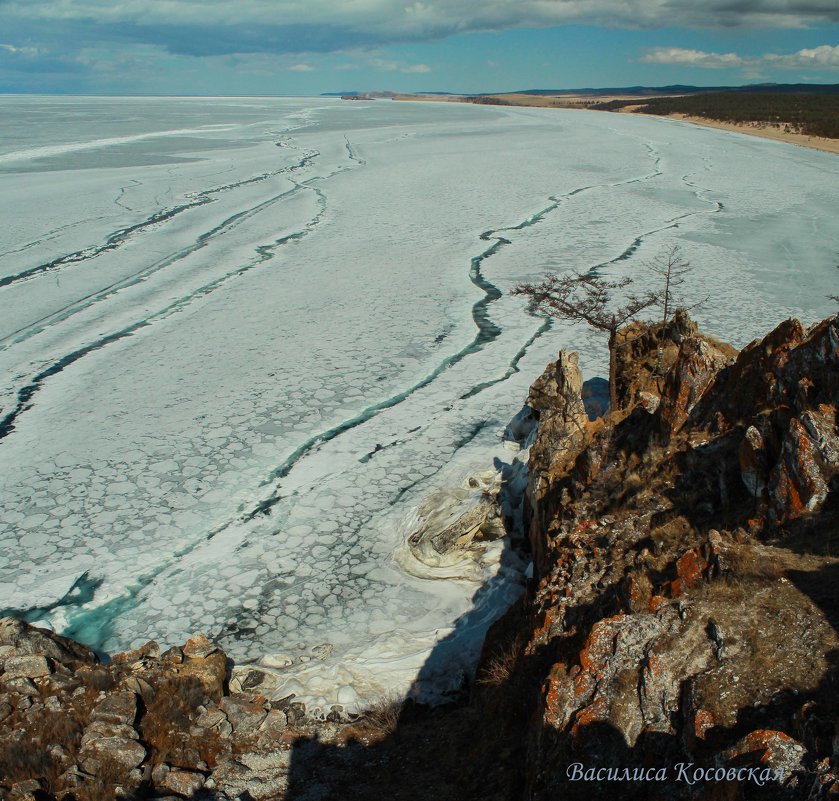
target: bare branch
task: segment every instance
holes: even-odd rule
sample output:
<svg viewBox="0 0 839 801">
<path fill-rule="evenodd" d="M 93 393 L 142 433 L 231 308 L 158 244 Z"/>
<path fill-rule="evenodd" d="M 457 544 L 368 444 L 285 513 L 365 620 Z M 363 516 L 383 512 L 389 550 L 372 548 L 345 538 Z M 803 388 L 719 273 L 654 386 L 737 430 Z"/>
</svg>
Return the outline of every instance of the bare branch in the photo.
<svg viewBox="0 0 839 801">
<path fill-rule="evenodd" d="M 613 409 L 618 407 L 615 384 L 616 361 L 615 354 L 617 331 L 640 312 L 661 302 L 661 294 L 653 292 L 642 295 L 628 294 L 621 305 L 616 307 L 611 306 L 614 293 L 632 284 L 632 278 L 609 280 L 594 272 L 575 271 L 561 276 L 546 274 L 540 283 L 521 283 L 512 290 L 512 294 L 526 296 L 529 300 L 529 307 L 532 312 L 539 312 L 558 319 L 583 322 L 595 329 L 609 334 L 610 354 L 609 372 L 611 404 Z"/>
<path fill-rule="evenodd" d="M 701 305 L 706 301 L 701 301 L 688 307 L 682 297 L 676 295 L 674 290 L 687 282 L 685 277 L 693 270 L 692 265 L 683 256 L 679 245 L 674 245 L 667 251 L 655 257 L 647 266 L 649 270 L 663 279 L 663 288 L 660 294 L 659 304 L 663 311 L 663 323 L 667 321 L 676 307 L 691 308 Z"/>
</svg>

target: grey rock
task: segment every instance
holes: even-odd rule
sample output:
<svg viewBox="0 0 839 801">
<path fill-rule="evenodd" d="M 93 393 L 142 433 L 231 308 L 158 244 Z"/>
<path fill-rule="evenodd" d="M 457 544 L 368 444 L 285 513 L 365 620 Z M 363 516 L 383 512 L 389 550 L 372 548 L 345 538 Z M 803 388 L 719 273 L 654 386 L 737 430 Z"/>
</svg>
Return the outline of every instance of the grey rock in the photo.
<svg viewBox="0 0 839 801">
<path fill-rule="evenodd" d="M 200 789 L 204 786 L 205 778 L 202 774 L 196 772 L 177 769 L 171 769 L 159 784 L 159 788 L 175 794 L 182 797 L 191 797 Z"/>
<path fill-rule="evenodd" d="M 60 636 L 46 629 L 36 627 L 16 618 L 0 618 L 0 646 L 6 645 L 15 647 L 19 655 L 34 655 L 45 656 L 69 666 L 76 664 L 97 664 L 98 659 L 92 650 L 72 640 Z"/>
<path fill-rule="evenodd" d="M 275 733 L 279 734 L 285 730 L 288 724 L 288 719 L 285 711 L 270 709 L 259 728 L 260 732 L 271 733 Z"/>
<path fill-rule="evenodd" d="M 197 634 L 188 640 L 183 649 L 183 656 L 189 659 L 202 659 L 219 650 L 213 642 L 203 634 Z"/>
<path fill-rule="evenodd" d="M 265 709 L 258 705 L 243 699 L 224 697 L 221 702 L 221 706 L 231 724 L 235 733 L 239 736 L 255 731 L 267 716 Z"/>
<path fill-rule="evenodd" d="M 251 753 L 244 753 L 238 757 L 238 762 L 253 771 L 261 772 L 283 770 L 287 770 L 290 765 L 292 752 L 289 750 L 280 750 L 269 754 Z"/>
<path fill-rule="evenodd" d="M 132 691 L 112 692 L 92 710 L 91 719 L 118 724 L 133 726 L 137 716 L 137 697 Z"/>
<path fill-rule="evenodd" d="M 96 775 L 103 763 L 108 762 L 112 763 L 122 770 L 128 772 L 139 766 L 144 760 L 146 756 L 146 749 L 139 743 L 134 740 L 120 737 L 104 737 L 89 741 L 83 749 L 81 755 L 81 766 L 85 771 Z"/>
<path fill-rule="evenodd" d="M 233 762 L 227 762 L 215 770 L 211 777 L 214 788 L 232 798 L 240 798 L 245 792 L 255 801 L 265 801 L 283 796 L 288 787 L 287 768 L 272 769 L 258 772 L 250 769 L 244 765 Z"/>
<path fill-rule="evenodd" d="M 5 676 L 8 678 L 34 678 L 48 676 L 52 672 L 47 659 L 43 656 L 23 655 L 9 657 L 4 661 Z"/>
</svg>

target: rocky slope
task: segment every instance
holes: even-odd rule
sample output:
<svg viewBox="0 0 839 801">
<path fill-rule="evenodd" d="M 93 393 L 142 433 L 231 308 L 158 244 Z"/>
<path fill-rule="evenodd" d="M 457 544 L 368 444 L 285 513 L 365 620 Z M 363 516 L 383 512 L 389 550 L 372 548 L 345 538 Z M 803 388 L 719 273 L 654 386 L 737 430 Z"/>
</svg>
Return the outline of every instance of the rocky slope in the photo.
<svg viewBox="0 0 839 801">
<path fill-rule="evenodd" d="M 836 687 L 838 560 L 831 555 L 837 536 L 836 490 L 839 462 L 836 416 L 839 403 L 839 325 L 834 317 L 807 331 L 791 320 L 735 356 L 731 349 L 702 336 L 683 314 L 668 326 L 634 326 L 624 332 L 618 383 L 624 407 L 604 420 L 588 423 L 580 399 L 581 378 L 573 355 L 563 354 L 534 386 L 530 401 L 543 418 L 530 461 L 531 540 L 537 573 L 520 671 L 537 662 L 544 677 L 527 738 L 525 798 L 585 798 L 598 791 L 626 798 L 814 798 L 834 786 L 835 735 L 839 709 Z M 644 769 L 647 774 L 609 772 L 600 769 Z"/>
<path fill-rule="evenodd" d="M 521 420 L 539 419 L 535 440 L 526 425 L 512 427 L 530 445 L 526 519 L 535 572 L 525 597 L 491 629 L 475 679 L 460 703 L 433 710 L 402 703 L 382 703 L 361 720 L 307 722 L 293 698 L 271 702 L 253 693 L 231 691 L 229 660 L 203 636 L 164 653 L 153 643 L 103 665 L 83 646 L 8 618 L 0 622 L 0 799 L 145 797 L 240 799 L 528 799 L 533 801 L 598 797 L 735 801 L 736 799 L 815 799 L 839 796 L 839 321 L 834 317 L 808 330 L 791 320 L 740 353 L 701 334 L 683 313 L 667 325 L 633 325 L 621 332 L 616 351 L 620 408 L 591 420 L 575 354 L 561 353 L 534 384 Z M 232 681 L 233 691 L 252 685 L 247 680 Z"/>
</svg>

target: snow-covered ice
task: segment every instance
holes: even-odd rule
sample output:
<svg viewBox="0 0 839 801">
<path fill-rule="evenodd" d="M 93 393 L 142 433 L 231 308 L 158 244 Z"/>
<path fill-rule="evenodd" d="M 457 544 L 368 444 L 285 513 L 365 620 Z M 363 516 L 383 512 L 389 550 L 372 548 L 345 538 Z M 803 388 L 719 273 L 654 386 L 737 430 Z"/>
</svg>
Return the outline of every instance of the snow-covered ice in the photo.
<svg viewBox="0 0 839 801">
<path fill-rule="evenodd" d="M 577 349 L 587 377 L 605 373 L 605 342 L 588 331 L 532 317 L 510 288 L 545 271 L 592 268 L 649 281 L 643 265 L 675 243 L 696 268 L 685 294 L 712 300 L 694 313 L 704 328 L 740 347 L 791 314 L 811 323 L 833 311 L 839 249 L 839 160 L 833 155 L 667 120 L 572 111 L 379 101 L 347 103 L 330 99 L 113 99 L 1 98 L 5 127 L 0 139 L 0 303 L 0 606 L 109 651 L 155 639 L 171 645 L 202 629 L 241 663 L 260 663 L 275 676 L 277 693 L 295 692 L 323 706 L 410 687 L 418 674 L 425 687 L 456 683 L 491 620 L 520 592 L 522 564 L 499 542 L 465 564 L 408 565 L 402 547 L 417 509 L 426 497 L 513 458 L 499 434 L 520 408 L 529 385 L 562 346 Z"/>
</svg>

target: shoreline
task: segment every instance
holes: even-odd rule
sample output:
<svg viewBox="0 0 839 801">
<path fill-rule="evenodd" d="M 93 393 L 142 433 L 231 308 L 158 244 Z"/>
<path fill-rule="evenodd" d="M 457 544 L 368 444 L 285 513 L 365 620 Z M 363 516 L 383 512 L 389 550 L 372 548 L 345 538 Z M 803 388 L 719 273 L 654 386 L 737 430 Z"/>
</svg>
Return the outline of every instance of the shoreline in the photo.
<svg viewBox="0 0 839 801">
<path fill-rule="evenodd" d="M 690 123 L 703 127 L 745 134 L 774 141 L 797 145 L 823 152 L 839 155 L 839 140 L 813 136 L 807 134 L 787 133 L 782 128 L 757 122 L 747 123 L 734 123 L 683 114 L 657 115 L 634 111 L 642 105 L 643 98 L 639 98 L 639 105 L 628 106 L 617 110 L 604 112 L 601 110 L 588 108 L 589 103 L 631 99 L 623 96 L 608 96 L 600 98 L 577 96 L 524 96 L 510 93 L 496 96 L 503 101 L 497 104 L 489 103 L 485 104 L 496 107 L 548 108 L 583 111 L 599 111 L 603 113 L 632 114 L 666 120 L 673 120 Z M 404 95 L 395 95 L 392 100 L 399 101 L 463 103 L 475 105 L 483 105 L 456 95 L 443 97 L 423 95 L 414 96 Z"/>
<path fill-rule="evenodd" d="M 653 115 L 642 115 L 664 120 L 673 120 L 689 123 L 708 128 L 750 135 L 756 137 L 788 144 L 792 144 L 833 154 L 839 156 L 839 139 L 830 139 L 802 134 L 788 133 L 776 127 L 755 123 L 747 124 L 733 123 L 679 114 L 674 114 L 665 116 Z"/>
</svg>

